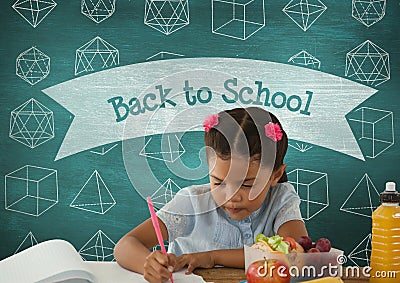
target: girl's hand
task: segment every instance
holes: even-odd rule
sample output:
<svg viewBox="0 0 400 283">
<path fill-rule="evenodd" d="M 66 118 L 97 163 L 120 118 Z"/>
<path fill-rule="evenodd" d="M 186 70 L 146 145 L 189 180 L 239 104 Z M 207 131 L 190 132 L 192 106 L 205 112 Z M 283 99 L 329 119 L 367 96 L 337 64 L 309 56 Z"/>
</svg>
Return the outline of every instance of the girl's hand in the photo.
<svg viewBox="0 0 400 283">
<path fill-rule="evenodd" d="M 175 266 L 177 257 L 173 254 L 166 255 L 160 251 L 156 250 L 146 257 L 146 260 L 144 266 L 144 277 L 148 282 L 155 283 L 159 283 L 168 281 L 171 276 Z"/>
<path fill-rule="evenodd" d="M 190 254 L 184 254 L 176 258 L 176 262 L 174 270 L 178 270 L 182 268 L 187 265 L 188 267 L 186 271 L 185 270 L 185 274 L 190 274 L 194 271 L 193 270 L 199 267 L 202 268 L 211 268 L 215 266 L 215 262 L 211 251 L 207 252 L 203 252 Z"/>
</svg>

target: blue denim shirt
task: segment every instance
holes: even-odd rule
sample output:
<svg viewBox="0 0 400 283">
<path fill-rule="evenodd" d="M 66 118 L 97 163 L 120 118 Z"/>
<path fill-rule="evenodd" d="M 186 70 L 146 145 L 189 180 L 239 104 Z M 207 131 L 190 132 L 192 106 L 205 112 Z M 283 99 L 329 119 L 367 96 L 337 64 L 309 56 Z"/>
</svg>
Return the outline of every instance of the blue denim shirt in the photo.
<svg viewBox="0 0 400 283">
<path fill-rule="evenodd" d="M 217 206 L 210 193 L 210 184 L 190 186 L 180 190 L 171 201 L 166 204 L 162 209 L 157 212 L 157 215 L 167 228 L 169 236 L 169 243 L 168 252 L 176 255 L 222 249 L 229 249 L 242 248 L 245 244 L 250 245 L 254 243 L 254 237 L 261 232 L 267 236 L 275 235 L 282 224 L 291 220 L 302 220 L 301 214 L 299 209 L 300 199 L 291 184 L 287 183 L 279 183 L 275 186 L 271 187 L 261 207 L 246 218 L 242 220 L 232 220 L 225 211 Z"/>
</svg>

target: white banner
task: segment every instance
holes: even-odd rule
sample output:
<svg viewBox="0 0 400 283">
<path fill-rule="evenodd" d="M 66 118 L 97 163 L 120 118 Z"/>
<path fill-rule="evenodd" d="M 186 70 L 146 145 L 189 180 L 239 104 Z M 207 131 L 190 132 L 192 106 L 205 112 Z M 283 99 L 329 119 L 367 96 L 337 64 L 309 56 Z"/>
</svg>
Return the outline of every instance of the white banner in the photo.
<svg viewBox="0 0 400 283">
<path fill-rule="evenodd" d="M 345 117 L 344 116 L 376 92 L 374 89 L 340 77 L 301 67 L 285 64 L 246 59 L 218 58 L 188 58 L 148 62 L 113 68 L 74 79 L 42 90 L 49 96 L 69 111 L 74 118 L 55 159 L 60 159 L 105 144 L 146 135 L 203 130 L 201 125 L 205 116 L 226 109 L 252 106 L 263 107 L 277 116 L 290 138 L 324 147 L 364 160 L 362 153 Z M 186 113 L 183 120 L 181 113 Z"/>
</svg>

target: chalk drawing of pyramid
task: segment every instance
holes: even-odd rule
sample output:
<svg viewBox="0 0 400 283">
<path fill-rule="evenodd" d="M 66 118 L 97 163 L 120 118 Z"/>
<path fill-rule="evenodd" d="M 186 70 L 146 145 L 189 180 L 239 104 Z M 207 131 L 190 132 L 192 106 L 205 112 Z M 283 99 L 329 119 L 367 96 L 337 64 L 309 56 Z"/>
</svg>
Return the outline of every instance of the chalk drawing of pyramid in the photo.
<svg viewBox="0 0 400 283">
<path fill-rule="evenodd" d="M 342 211 L 355 214 L 366 217 L 372 217 L 372 213 L 380 204 L 379 195 L 380 195 L 375 186 L 367 174 L 365 174 L 356 186 L 342 205 L 340 209 Z"/>
<path fill-rule="evenodd" d="M 181 189 L 174 181 L 169 178 L 157 189 L 157 190 L 151 197 L 154 205 L 158 207 L 162 207 L 163 206 L 167 203 L 172 200 L 176 193 L 177 192 Z"/>
<path fill-rule="evenodd" d="M 114 250 L 115 242 L 110 239 L 101 229 L 94 235 L 93 235 L 79 251 L 79 253 L 84 260 L 91 261 L 114 261 L 113 250 Z"/>
<path fill-rule="evenodd" d="M 37 244 L 39 244 L 38 243 L 32 232 L 30 231 L 25 237 L 24 239 L 18 247 L 14 253 L 15 254 L 21 251 L 31 247 Z"/>
<path fill-rule="evenodd" d="M 106 155 L 108 153 L 117 146 L 118 146 L 118 143 L 117 143 L 113 145 L 102 146 L 97 148 L 90 151 L 90 153 L 96 154 L 102 156 Z"/>
<path fill-rule="evenodd" d="M 148 140 L 143 148 L 138 155 L 167 162 L 175 162 L 181 155 L 185 153 L 185 149 L 181 143 L 178 136 L 174 135 L 173 137 L 168 135 L 160 136 L 156 137 L 152 137 Z"/>
<path fill-rule="evenodd" d="M 162 51 L 159 52 L 147 58 L 146 57 L 146 61 L 153 60 L 160 60 L 169 59 L 173 59 L 181 57 L 185 56 L 184 55 L 170 52 Z"/>
<path fill-rule="evenodd" d="M 289 143 L 289 146 L 293 148 L 298 151 L 303 153 L 313 148 L 313 146 L 305 144 L 306 143 L 300 143 L 296 142 L 294 143 Z"/>
<path fill-rule="evenodd" d="M 100 214 L 104 214 L 114 206 L 116 202 L 97 170 L 95 170 L 83 186 L 72 202 L 71 201 L 70 207 L 84 210 Z"/>
<path fill-rule="evenodd" d="M 352 262 L 358 266 L 369 266 L 369 261 L 371 253 L 371 234 L 369 234 L 352 250 L 348 256 L 348 257 Z"/>
</svg>

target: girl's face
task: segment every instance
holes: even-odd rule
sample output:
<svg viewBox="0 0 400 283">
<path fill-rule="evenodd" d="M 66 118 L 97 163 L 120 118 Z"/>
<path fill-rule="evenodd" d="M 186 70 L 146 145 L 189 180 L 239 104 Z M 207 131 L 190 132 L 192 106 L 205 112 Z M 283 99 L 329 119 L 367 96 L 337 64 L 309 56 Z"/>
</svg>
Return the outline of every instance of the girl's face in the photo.
<svg viewBox="0 0 400 283">
<path fill-rule="evenodd" d="M 286 165 L 282 165 L 279 169 L 274 171 L 269 179 L 258 176 L 260 168 L 260 163 L 258 160 L 250 161 L 240 158 L 232 158 L 225 160 L 217 156 L 213 158 L 213 162 L 208 162 L 214 166 L 210 170 L 210 175 L 211 193 L 218 206 L 225 210 L 229 217 L 235 220 L 241 220 L 246 218 L 252 213 L 260 208 L 268 192 L 270 187 L 276 185 L 285 170 Z M 253 194 L 255 190 L 257 193 Z M 249 193 L 253 191 L 251 195 Z M 265 175 L 261 173 L 260 175 Z"/>
</svg>

